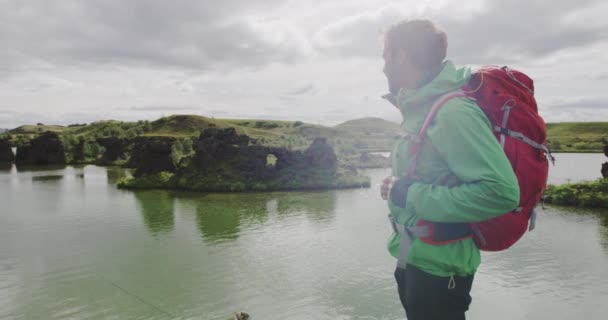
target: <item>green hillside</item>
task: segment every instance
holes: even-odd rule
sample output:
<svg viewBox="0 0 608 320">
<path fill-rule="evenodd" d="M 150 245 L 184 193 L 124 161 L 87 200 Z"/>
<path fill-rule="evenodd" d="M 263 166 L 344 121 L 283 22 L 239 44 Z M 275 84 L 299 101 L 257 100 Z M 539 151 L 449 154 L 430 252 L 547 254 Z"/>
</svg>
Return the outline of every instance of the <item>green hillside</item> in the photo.
<svg viewBox="0 0 608 320">
<path fill-rule="evenodd" d="M 548 144 L 552 151 L 557 152 L 601 152 L 604 144 L 604 139 L 608 139 L 608 122 L 580 122 L 576 123 L 551 123 L 547 124 L 548 138 Z"/>
<path fill-rule="evenodd" d="M 173 115 L 153 121 L 126 122 L 111 120 L 98 121 L 88 124 L 75 124 L 67 126 L 39 125 L 24 125 L 0 135 L 0 137 L 8 137 L 15 146 L 27 145 L 31 139 L 46 131 L 51 131 L 58 134 L 68 152 L 83 149 L 85 156 L 84 163 L 95 162 L 104 151 L 104 147 L 97 140 L 101 138 L 131 139 L 140 136 L 168 136 L 180 138 L 180 144 L 185 146 L 185 153 L 191 152 L 191 146 L 202 130 L 209 128 L 221 128 L 234 127 L 238 134 L 246 134 L 254 141 L 262 145 L 300 150 L 307 148 L 316 137 L 325 137 L 343 163 L 357 161 L 361 153 L 371 151 L 388 151 L 398 131 L 398 125 L 379 118 L 366 118 L 349 121 L 334 127 L 329 127 L 296 121 L 284 121 L 244 119 L 218 119 L 195 115 Z"/>
<path fill-rule="evenodd" d="M 306 148 L 317 137 L 325 137 L 342 159 L 355 157 L 364 152 L 374 152 L 389 151 L 399 131 L 399 124 L 379 118 L 366 118 L 351 120 L 332 127 L 318 125 L 296 121 L 285 121 L 246 119 L 218 119 L 195 115 L 173 115 L 153 121 L 126 122 L 111 120 L 98 121 L 88 124 L 76 124 L 67 126 L 49 125 L 24 125 L 1 134 L 0 137 L 9 137 L 14 145 L 22 145 L 46 130 L 58 133 L 66 143 L 73 145 L 83 141 L 92 143 L 99 138 L 115 137 L 120 138 L 133 138 L 137 136 L 170 136 L 187 139 L 197 137 L 201 130 L 208 128 L 219 128 L 234 127 L 239 134 L 246 134 L 261 144 L 296 149 Z M 603 140 L 608 138 L 608 122 L 582 122 L 580 123 L 553 123 L 547 124 L 549 146 L 553 152 L 602 152 Z"/>
</svg>

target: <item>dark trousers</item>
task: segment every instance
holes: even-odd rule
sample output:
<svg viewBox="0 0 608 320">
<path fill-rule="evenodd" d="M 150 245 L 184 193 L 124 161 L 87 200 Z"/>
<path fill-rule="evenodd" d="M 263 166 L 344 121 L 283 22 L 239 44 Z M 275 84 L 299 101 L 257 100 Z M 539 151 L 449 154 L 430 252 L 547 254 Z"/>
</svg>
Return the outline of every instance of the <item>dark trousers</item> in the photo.
<svg viewBox="0 0 608 320">
<path fill-rule="evenodd" d="M 465 314 L 471 302 L 470 290 L 472 286 L 474 275 L 463 277 L 456 276 L 450 277 L 438 277 L 425 272 L 409 264 L 406 269 L 396 268 L 395 275 L 398 287 L 399 296 L 408 320 L 465 320 Z"/>
</svg>

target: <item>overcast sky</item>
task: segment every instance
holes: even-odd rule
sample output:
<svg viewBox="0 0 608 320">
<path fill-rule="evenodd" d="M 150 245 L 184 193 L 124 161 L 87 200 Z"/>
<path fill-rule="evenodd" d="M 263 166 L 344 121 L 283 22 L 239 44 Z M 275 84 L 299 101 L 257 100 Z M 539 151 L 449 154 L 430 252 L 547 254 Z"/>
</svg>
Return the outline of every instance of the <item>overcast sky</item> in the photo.
<svg viewBox="0 0 608 320">
<path fill-rule="evenodd" d="M 381 57 L 383 33 L 391 24 L 405 18 L 429 18 L 448 33 L 448 57 L 457 64 L 506 64 L 524 71 L 534 78 L 541 114 L 548 122 L 571 121 L 608 121 L 608 2 L 599 0 L 470 0 L 449 1 L 307 0 L 288 1 L 274 0 L 86 0 L 0 0 L 0 127 L 10 128 L 27 123 L 81 123 L 104 119 L 134 120 L 152 119 L 171 114 L 196 114 L 221 118 L 255 118 L 296 120 L 331 125 L 354 118 L 376 116 L 399 122 L 399 113 L 379 97 L 387 91 Z"/>
</svg>

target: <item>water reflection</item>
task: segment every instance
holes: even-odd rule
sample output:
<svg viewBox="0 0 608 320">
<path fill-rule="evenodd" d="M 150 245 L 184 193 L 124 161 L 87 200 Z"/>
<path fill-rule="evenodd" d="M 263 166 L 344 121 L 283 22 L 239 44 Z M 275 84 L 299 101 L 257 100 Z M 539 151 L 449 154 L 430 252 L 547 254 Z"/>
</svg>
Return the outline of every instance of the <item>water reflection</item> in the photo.
<svg viewBox="0 0 608 320">
<path fill-rule="evenodd" d="M 67 165 L 46 165 L 42 166 L 38 165 L 19 165 L 15 164 L 16 170 L 19 172 L 35 172 L 48 171 L 52 171 L 63 170 L 67 168 Z"/>
<path fill-rule="evenodd" d="M 600 225 L 600 229 L 601 243 L 604 248 L 608 250 L 608 212 L 602 212 L 604 213 L 598 215 L 599 217 Z"/>
<path fill-rule="evenodd" d="M 128 169 L 123 168 L 119 167 L 107 167 L 106 170 L 107 177 L 108 183 L 114 184 L 116 183 L 120 180 L 127 177 L 128 175 Z"/>
<path fill-rule="evenodd" d="M 251 194 L 212 194 L 196 201 L 196 221 L 204 239 L 210 242 L 216 242 L 237 239 L 241 228 L 241 219 L 245 218 L 256 220 L 266 214 L 265 198 Z"/>
<path fill-rule="evenodd" d="M 277 199 L 277 211 L 282 214 L 289 213 L 304 213 L 311 221 L 322 222 L 328 222 L 335 216 L 336 196 L 336 191 L 325 191 L 321 192 L 286 193 Z"/>
<path fill-rule="evenodd" d="M 553 206 L 551 207 L 559 212 L 568 215 L 575 215 L 581 217 L 594 217 L 597 221 L 598 228 L 598 232 L 600 236 L 600 242 L 602 246 L 608 250 L 608 209 L 604 208 L 588 208 L 566 207 Z"/>
<path fill-rule="evenodd" d="M 270 219 L 279 216 L 304 215 L 312 221 L 321 222 L 328 222 L 334 216 L 336 197 L 335 192 L 299 193 L 277 192 L 273 193 L 245 193 L 223 194 L 209 194 L 202 198 L 192 198 L 188 200 L 193 202 L 192 206 L 195 207 L 197 224 L 204 240 L 210 242 L 217 242 L 237 239 L 243 227 L 248 228 L 258 228 Z"/>
<path fill-rule="evenodd" d="M 168 192 L 155 190 L 147 191 L 134 191 L 133 194 L 139 205 L 146 226 L 153 235 L 157 235 L 169 232 L 174 229 L 174 198 Z"/>
<path fill-rule="evenodd" d="M 585 209 L 584 213 L 583 211 L 577 214 L 583 215 L 585 214 L 589 215 L 593 215 L 597 217 L 598 223 L 598 232 L 600 236 L 600 243 L 604 249 L 608 250 L 608 209 Z"/>
<path fill-rule="evenodd" d="M 32 181 L 45 182 L 50 182 L 57 181 L 63 179 L 64 176 L 62 175 L 46 175 L 42 176 L 34 176 L 32 177 Z"/>
</svg>

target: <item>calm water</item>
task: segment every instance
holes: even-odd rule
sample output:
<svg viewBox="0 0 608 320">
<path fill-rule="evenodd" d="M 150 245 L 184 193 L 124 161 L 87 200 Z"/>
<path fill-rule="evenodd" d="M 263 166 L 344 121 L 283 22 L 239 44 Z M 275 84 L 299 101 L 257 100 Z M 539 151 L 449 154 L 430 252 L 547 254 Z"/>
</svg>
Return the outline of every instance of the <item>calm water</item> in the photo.
<svg viewBox="0 0 608 320">
<path fill-rule="evenodd" d="M 121 169 L 86 166 L 41 171 L 0 168 L 0 319 L 225 319 L 235 311 L 247 311 L 254 320 L 339 319 L 403 319 L 392 276 L 395 263 L 385 250 L 385 241 L 390 229 L 387 223 L 385 204 L 379 198 L 378 184 L 388 170 L 372 170 L 373 187 L 369 189 L 298 193 L 205 194 L 156 191 L 134 192 L 117 190 L 112 182 L 126 174 Z M 475 281 L 470 319 L 606 319 L 608 307 L 608 213 L 549 208 L 540 216 L 538 228 L 507 252 L 486 254 Z M 558 155 L 558 163 L 551 171 L 551 181 L 555 183 L 598 178 L 603 155 Z"/>
</svg>

